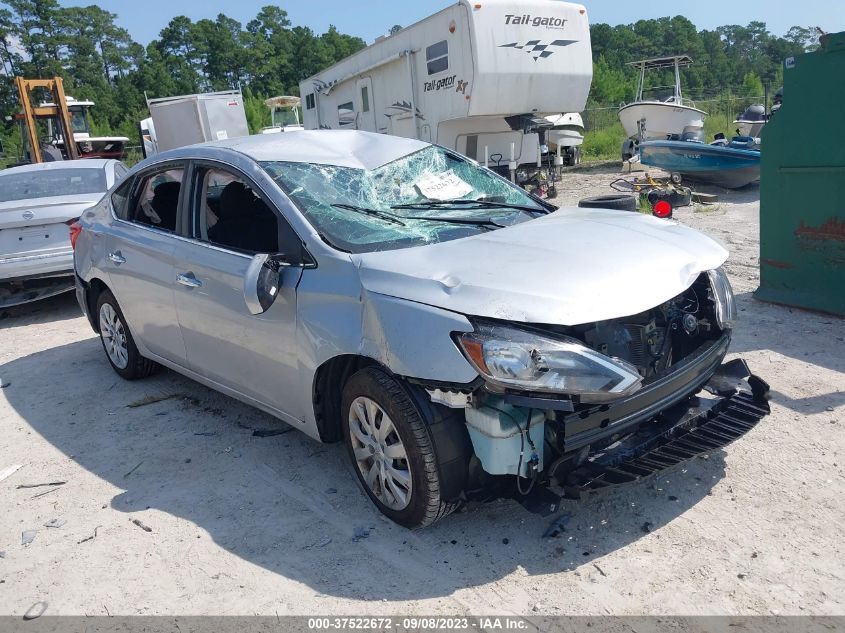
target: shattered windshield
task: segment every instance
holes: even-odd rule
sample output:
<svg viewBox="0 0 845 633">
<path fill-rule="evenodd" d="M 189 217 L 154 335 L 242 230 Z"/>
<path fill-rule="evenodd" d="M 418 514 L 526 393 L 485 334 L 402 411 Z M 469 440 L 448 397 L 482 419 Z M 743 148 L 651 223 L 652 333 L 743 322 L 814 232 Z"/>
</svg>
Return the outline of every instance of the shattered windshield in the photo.
<svg viewBox="0 0 845 633">
<path fill-rule="evenodd" d="M 305 216 L 327 242 L 340 249 L 357 253 L 402 248 L 452 240 L 530 220 L 548 210 L 521 189 L 473 163 L 434 145 L 372 170 L 347 167 L 279 161 L 261 162 L 262 166 L 300 208 Z"/>
</svg>

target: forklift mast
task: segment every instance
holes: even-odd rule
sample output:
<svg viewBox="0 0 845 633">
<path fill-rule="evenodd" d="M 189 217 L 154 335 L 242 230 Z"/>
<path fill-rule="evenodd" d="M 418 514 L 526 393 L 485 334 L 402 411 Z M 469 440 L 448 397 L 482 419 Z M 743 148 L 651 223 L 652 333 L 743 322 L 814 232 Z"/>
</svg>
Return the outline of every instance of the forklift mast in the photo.
<svg viewBox="0 0 845 633">
<path fill-rule="evenodd" d="M 22 108 L 22 113 L 14 117 L 23 122 L 26 134 L 30 147 L 32 162 L 37 163 L 43 162 L 36 121 L 40 119 L 53 119 L 57 121 L 62 133 L 62 138 L 66 139 L 64 144 L 68 160 L 79 159 L 78 149 L 74 139 L 74 135 L 64 90 L 62 78 L 57 76 L 52 79 L 25 79 L 21 77 L 14 77 Z M 52 96 L 54 106 L 33 106 L 31 91 L 37 88 L 46 88 Z"/>
</svg>

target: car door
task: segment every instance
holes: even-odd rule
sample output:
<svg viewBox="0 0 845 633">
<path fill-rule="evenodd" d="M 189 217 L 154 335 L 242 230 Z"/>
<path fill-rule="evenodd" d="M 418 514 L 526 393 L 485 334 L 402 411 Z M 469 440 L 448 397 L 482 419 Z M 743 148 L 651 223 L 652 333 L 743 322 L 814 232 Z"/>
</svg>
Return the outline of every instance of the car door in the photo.
<svg viewBox="0 0 845 633">
<path fill-rule="evenodd" d="M 109 277 L 109 285 L 142 352 L 146 350 L 163 359 L 185 366 L 187 358 L 174 302 L 174 247 L 179 240 L 176 236 L 177 220 L 181 211 L 182 189 L 186 166 L 184 162 L 160 164 L 142 172 L 112 195 L 112 205 L 116 219 L 105 236 L 105 260 L 103 265 Z"/>
<path fill-rule="evenodd" d="M 296 291 L 302 268 L 282 268 L 279 292 L 271 307 L 263 314 L 251 315 L 244 297 L 244 277 L 255 253 L 280 253 L 288 243 L 302 244 L 282 215 L 248 178 L 232 167 L 210 162 L 196 162 L 192 170 L 190 197 L 190 239 L 179 245 L 175 260 L 176 290 L 175 301 L 190 368 L 204 377 L 294 418 L 301 419 L 304 412 L 296 409 L 299 372 L 295 343 L 297 311 Z"/>
</svg>

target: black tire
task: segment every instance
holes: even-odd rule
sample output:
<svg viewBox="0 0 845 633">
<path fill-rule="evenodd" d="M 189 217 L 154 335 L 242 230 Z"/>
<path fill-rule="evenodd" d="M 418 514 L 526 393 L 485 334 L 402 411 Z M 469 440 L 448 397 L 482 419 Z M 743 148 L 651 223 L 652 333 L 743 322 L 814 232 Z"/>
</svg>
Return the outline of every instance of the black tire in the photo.
<svg viewBox="0 0 845 633">
<path fill-rule="evenodd" d="M 123 314 L 116 300 L 110 291 L 104 290 L 98 295 L 96 311 L 97 327 L 106 356 L 114 371 L 123 378 L 129 380 L 134 380 L 147 377 L 159 370 L 161 366 L 157 363 L 142 356 L 138 350 Z M 103 334 L 103 329 L 100 319 L 102 309 L 107 303 L 115 313 L 122 326 L 125 335 L 126 349 L 128 359 L 125 367 L 118 366 L 109 354 L 106 341 Z"/>
<path fill-rule="evenodd" d="M 637 200 L 635 196 L 624 194 L 611 194 L 607 195 L 590 197 L 579 200 L 578 206 L 582 208 L 598 208 L 629 211 L 637 211 Z"/>
<path fill-rule="evenodd" d="M 353 471 L 360 486 L 382 513 L 398 524 L 413 529 L 429 526 L 454 511 L 460 504 L 460 497 L 465 487 L 471 448 L 465 425 L 456 410 L 432 404 L 424 391 L 392 376 L 379 367 L 368 367 L 352 375 L 344 386 L 342 396 L 342 431 Z M 368 486 L 354 456 L 349 419 L 353 401 L 360 397 L 370 398 L 389 415 L 407 454 L 407 465 L 411 475 L 410 496 L 406 507 L 397 511 L 384 504 Z"/>
</svg>

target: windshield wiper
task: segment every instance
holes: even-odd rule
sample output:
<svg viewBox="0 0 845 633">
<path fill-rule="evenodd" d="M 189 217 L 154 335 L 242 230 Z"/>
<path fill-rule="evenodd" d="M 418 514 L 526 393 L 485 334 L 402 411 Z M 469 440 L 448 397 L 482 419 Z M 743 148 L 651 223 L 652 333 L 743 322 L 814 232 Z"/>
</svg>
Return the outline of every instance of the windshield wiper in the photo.
<svg viewBox="0 0 845 633">
<path fill-rule="evenodd" d="M 432 200 L 394 205 L 390 208 L 395 209 L 426 210 L 426 209 L 458 207 L 493 208 L 502 208 L 513 209 L 531 213 L 536 213 L 547 214 L 550 212 L 546 209 L 489 200 L 459 199 L 453 200 Z"/>
<path fill-rule="evenodd" d="M 336 203 L 331 205 L 333 207 L 358 213 L 372 217 L 375 217 L 387 222 L 402 226 L 406 226 L 406 224 L 396 217 L 388 213 L 364 207 L 342 203 Z"/>
<path fill-rule="evenodd" d="M 489 218 L 473 218 L 453 217 L 427 216 L 403 216 L 405 219 L 438 222 L 462 225 L 475 226 L 488 228 L 492 227 L 499 228 L 506 228 L 506 225 L 500 224 Z"/>
</svg>

